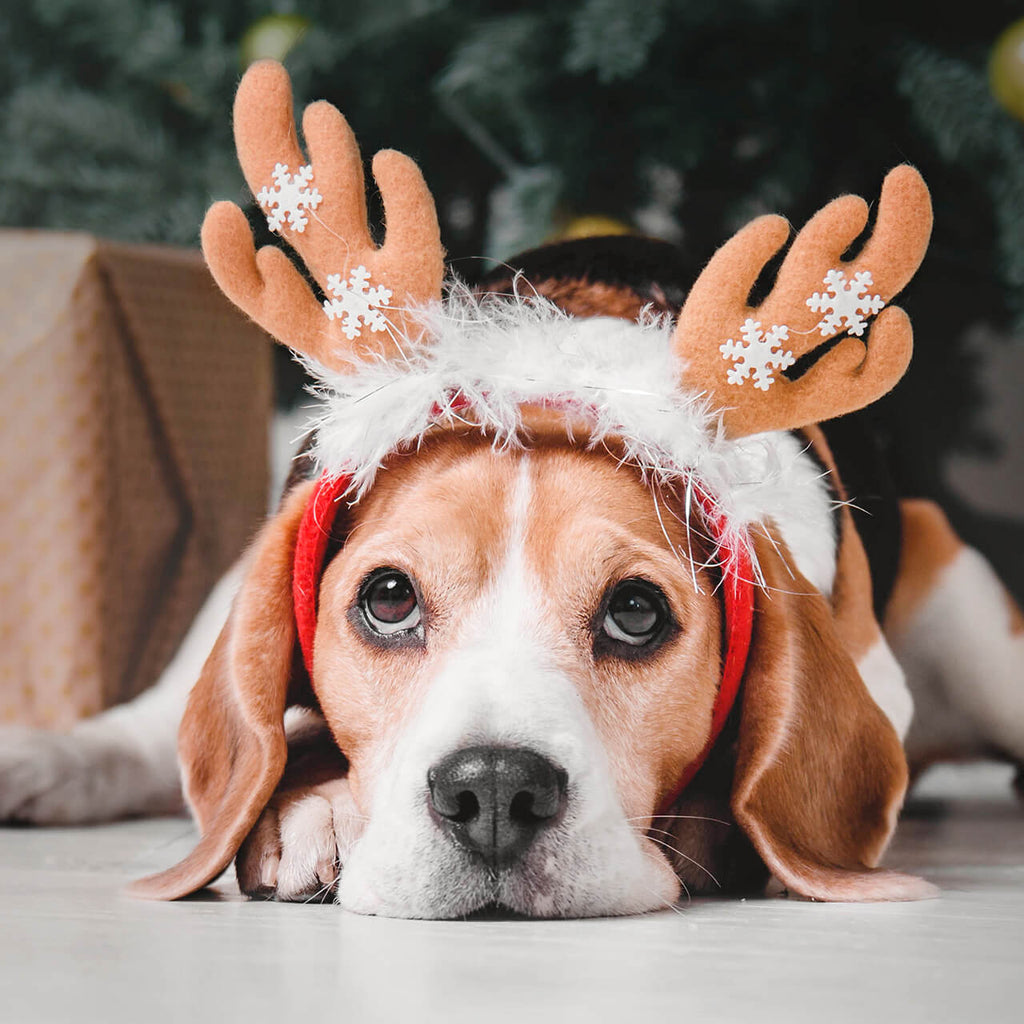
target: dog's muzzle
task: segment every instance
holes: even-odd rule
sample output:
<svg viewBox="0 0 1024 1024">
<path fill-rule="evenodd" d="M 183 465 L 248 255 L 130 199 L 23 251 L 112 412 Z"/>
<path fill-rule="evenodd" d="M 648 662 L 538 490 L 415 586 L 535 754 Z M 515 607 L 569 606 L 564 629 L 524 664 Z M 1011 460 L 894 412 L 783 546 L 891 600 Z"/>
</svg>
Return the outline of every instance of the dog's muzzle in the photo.
<svg viewBox="0 0 1024 1024">
<path fill-rule="evenodd" d="M 477 746 L 455 751 L 430 769 L 427 776 L 430 805 L 442 830 L 459 845 L 480 857 L 493 869 L 508 867 L 522 855 L 541 830 L 557 818 L 566 801 L 567 773 L 536 752 L 525 748 Z"/>
</svg>

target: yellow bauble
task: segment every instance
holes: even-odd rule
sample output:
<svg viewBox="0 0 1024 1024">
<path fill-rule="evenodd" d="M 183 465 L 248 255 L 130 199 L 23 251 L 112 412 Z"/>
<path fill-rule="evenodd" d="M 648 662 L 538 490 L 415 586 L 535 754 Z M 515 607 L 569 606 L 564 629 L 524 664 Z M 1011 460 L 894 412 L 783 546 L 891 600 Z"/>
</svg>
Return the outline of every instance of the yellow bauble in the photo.
<svg viewBox="0 0 1024 1024">
<path fill-rule="evenodd" d="M 562 241 L 589 237 L 630 234 L 634 233 L 632 228 L 623 222 L 607 216 L 598 214 L 592 214 L 574 217 L 553 232 L 549 240 L 554 241 Z"/>
<path fill-rule="evenodd" d="M 989 78 L 991 91 L 998 101 L 1017 118 L 1024 120 L 1024 18 L 1009 26 L 999 37 L 993 49 L 989 63 Z"/>
<path fill-rule="evenodd" d="M 241 40 L 239 49 L 240 63 L 244 69 L 257 60 L 267 58 L 282 61 L 300 40 L 310 26 L 310 20 L 298 14 L 270 14 L 254 22 L 246 31 Z"/>
</svg>

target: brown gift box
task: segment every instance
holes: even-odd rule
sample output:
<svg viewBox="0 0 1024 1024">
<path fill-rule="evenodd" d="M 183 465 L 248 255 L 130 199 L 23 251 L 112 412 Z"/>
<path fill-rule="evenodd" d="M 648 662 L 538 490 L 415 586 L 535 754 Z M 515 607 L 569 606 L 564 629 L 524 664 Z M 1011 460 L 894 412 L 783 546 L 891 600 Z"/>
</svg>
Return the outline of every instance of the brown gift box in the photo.
<svg viewBox="0 0 1024 1024">
<path fill-rule="evenodd" d="M 267 419 L 272 405 L 270 339 L 220 295 L 196 251 L 105 242 L 87 235 L 9 230 L 0 232 L 0 721 L 59 727 L 135 695 L 157 678 L 213 583 L 241 551 L 267 508 Z"/>
</svg>

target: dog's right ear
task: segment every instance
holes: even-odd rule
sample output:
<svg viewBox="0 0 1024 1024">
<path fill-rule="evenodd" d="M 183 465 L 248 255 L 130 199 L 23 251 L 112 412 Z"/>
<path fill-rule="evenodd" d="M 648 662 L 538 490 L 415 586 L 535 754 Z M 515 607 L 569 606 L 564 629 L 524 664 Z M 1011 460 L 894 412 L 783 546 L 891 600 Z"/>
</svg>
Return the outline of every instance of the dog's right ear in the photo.
<svg viewBox="0 0 1024 1024">
<path fill-rule="evenodd" d="M 130 893 L 144 898 L 170 900 L 186 896 L 209 884 L 225 870 L 272 795 L 284 771 L 287 755 L 283 718 L 295 665 L 296 631 L 292 594 L 292 576 L 296 538 L 314 483 L 299 484 L 290 492 L 277 515 L 266 524 L 249 552 L 247 570 L 229 618 L 189 698 L 179 735 L 179 750 L 186 796 L 201 830 L 201 841 L 183 861 L 171 868 L 132 883 Z"/>
</svg>

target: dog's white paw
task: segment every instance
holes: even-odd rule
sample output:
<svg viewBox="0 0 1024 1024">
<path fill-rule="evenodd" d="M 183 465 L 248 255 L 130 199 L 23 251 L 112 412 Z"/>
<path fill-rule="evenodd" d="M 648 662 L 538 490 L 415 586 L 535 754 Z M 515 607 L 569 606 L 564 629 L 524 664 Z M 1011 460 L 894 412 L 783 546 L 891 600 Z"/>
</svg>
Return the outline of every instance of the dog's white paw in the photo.
<svg viewBox="0 0 1024 1024">
<path fill-rule="evenodd" d="M 19 822 L 46 825 L 67 825 L 105 821 L 128 814 L 149 811 L 157 812 L 173 809 L 174 795 L 153 791 L 153 765 L 135 747 L 114 731 L 76 729 L 66 733 L 6 726 L 0 728 L 0 821 Z"/>
<path fill-rule="evenodd" d="M 313 786 L 285 791 L 275 795 L 238 852 L 235 864 L 239 887 L 244 894 L 256 898 L 308 902 L 333 900 L 334 890 L 347 854 L 362 830 L 365 819 L 358 812 L 346 779 L 339 779 Z"/>
</svg>

